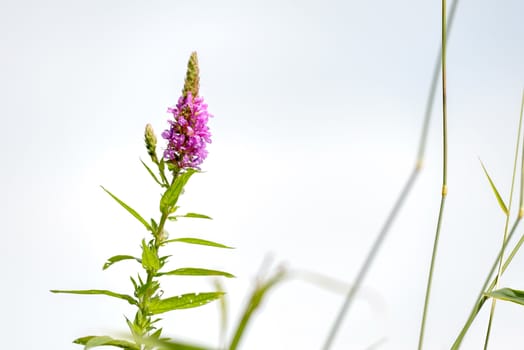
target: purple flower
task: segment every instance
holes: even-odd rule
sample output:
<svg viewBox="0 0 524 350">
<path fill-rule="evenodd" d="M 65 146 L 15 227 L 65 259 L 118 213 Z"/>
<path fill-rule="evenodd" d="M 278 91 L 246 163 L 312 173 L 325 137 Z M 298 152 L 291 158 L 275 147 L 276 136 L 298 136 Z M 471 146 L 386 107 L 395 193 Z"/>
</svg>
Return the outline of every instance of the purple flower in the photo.
<svg viewBox="0 0 524 350">
<path fill-rule="evenodd" d="M 190 91 L 186 96 L 181 96 L 175 108 L 168 108 L 168 112 L 173 114 L 174 120 L 168 120 L 170 128 L 162 133 L 162 137 L 168 141 L 168 145 L 164 152 L 164 157 L 168 160 L 176 164 L 180 169 L 189 168 L 197 168 L 204 160 L 207 156 L 206 144 L 211 142 L 211 135 L 207 124 L 209 117 L 213 117 L 207 112 L 207 104 L 205 104 L 203 98 L 198 96 L 193 97 Z"/>
</svg>

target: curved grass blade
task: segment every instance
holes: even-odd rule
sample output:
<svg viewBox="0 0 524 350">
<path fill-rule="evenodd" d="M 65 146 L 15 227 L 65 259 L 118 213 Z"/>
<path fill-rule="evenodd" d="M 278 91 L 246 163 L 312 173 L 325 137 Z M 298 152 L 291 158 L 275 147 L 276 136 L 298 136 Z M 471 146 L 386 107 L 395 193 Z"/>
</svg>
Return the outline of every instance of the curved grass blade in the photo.
<svg viewBox="0 0 524 350">
<path fill-rule="evenodd" d="M 189 237 L 185 238 L 181 238 L 168 240 L 162 243 L 164 244 L 178 242 L 192 244 L 208 246 L 222 248 L 229 249 L 233 249 L 235 248 L 231 247 L 215 242 L 207 240 L 196 238 L 192 238 Z"/>
<path fill-rule="evenodd" d="M 486 296 L 489 297 L 506 301 L 508 301 L 522 305 L 524 305 L 524 291 L 520 290 L 517 290 L 509 288 L 503 288 L 491 292 L 489 293 L 485 293 Z"/>
<path fill-rule="evenodd" d="M 193 308 L 197 307 L 202 306 L 220 298 L 224 293 L 222 292 L 209 292 L 207 293 L 190 293 L 164 299 L 152 299 L 150 304 L 149 311 L 153 314 L 159 314 L 167 312 L 174 310 L 183 309 Z"/>
<path fill-rule="evenodd" d="M 496 197 L 498 203 L 501 208 L 506 216 L 508 216 L 508 210 L 506 205 L 495 185 L 488 173 L 484 165 L 481 160 L 479 160 L 481 164 L 483 170 L 485 174 Z"/>
<path fill-rule="evenodd" d="M 115 255 L 115 256 L 108 258 L 106 263 L 104 263 L 103 268 L 103 270 L 105 270 L 114 264 L 120 261 L 127 260 L 135 260 L 140 263 L 141 263 L 141 259 L 128 255 Z"/>
<path fill-rule="evenodd" d="M 157 273 L 157 276 L 171 275 L 184 276 L 221 276 L 229 278 L 234 278 L 235 276 L 227 272 L 216 270 L 207 269 L 199 268 L 181 268 L 167 272 L 163 272 Z"/>
<path fill-rule="evenodd" d="M 138 302 L 132 297 L 128 295 L 117 293 L 111 291 L 105 290 L 50 290 L 50 292 L 54 293 L 71 294 L 94 295 L 105 295 L 121 299 L 128 301 L 131 305 L 138 305 Z"/>
<path fill-rule="evenodd" d="M 132 215 L 138 220 L 145 226 L 147 230 L 153 232 L 153 231 L 149 223 L 132 208 L 118 198 L 109 191 L 102 186 L 100 187 L 107 193 L 115 200 Z"/>
<path fill-rule="evenodd" d="M 87 336 L 85 337 L 79 338 L 73 341 L 73 343 L 81 345 L 85 345 L 84 349 L 88 349 L 93 348 L 99 346 L 112 346 L 128 350 L 141 350 L 137 345 L 125 340 L 120 340 L 114 339 L 108 336 Z"/>
<path fill-rule="evenodd" d="M 254 289 L 245 308 L 242 316 L 237 326 L 230 344 L 227 350 L 236 350 L 239 345 L 242 338 L 252 317 L 259 307 L 269 291 L 275 286 L 286 279 L 287 276 L 285 270 L 279 270 L 275 274 L 259 285 Z"/>
</svg>

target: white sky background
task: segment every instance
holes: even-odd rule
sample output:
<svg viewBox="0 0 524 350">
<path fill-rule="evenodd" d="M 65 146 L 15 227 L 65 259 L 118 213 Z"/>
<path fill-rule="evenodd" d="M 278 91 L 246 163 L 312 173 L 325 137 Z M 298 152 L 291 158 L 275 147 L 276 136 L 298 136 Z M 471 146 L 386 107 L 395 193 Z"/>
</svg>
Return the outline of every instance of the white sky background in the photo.
<svg viewBox="0 0 524 350">
<path fill-rule="evenodd" d="M 79 336 L 125 331 L 124 314 L 134 314 L 124 301 L 103 297 L 52 295 L 48 289 L 108 289 L 130 292 L 128 277 L 138 266 L 125 261 L 102 273 L 101 265 L 111 255 L 136 253 L 144 233 L 140 225 L 97 187 L 103 184 L 147 217 L 158 216 L 158 191 L 137 159 L 147 159 L 142 138 L 144 124 L 151 123 L 159 135 L 166 126 L 166 108 L 176 103 L 190 52 L 197 49 L 201 66 L 201 92 L 215 117 L 209 122 L 214 137 L 204 174 L 194 175 L 181 202 L 183 210 L 207 213 L 215 219 L 209 222 L 192 221 L 168 226 L 172 236 L 199 236 L 235 246 L 235 251 L 218 251 L 204 247 L 173 246 L 171 267 L 196 266 L 229 270 L 239 278 L 224 281 L 230 293 L 232 322 L 236 320 L 257 270 L 268 251 L 291 267 L 321 272 L 348 282 L 354 277 L 413 165 L 428 86 L 440 38 L 440 1 L 13 1 L 0 1 L 0 89 L 3 131 L 1 140 L 3 251 L 0 255 L 3 349 L 72 349 L 71 340 Z M 426 334 L 427 349 L 447 349 L 464 321 L 501 241 L 504 218 L 481 170 L 478 157 L 483 160 L 504 196 L 508 196 L 521 92 L 524 84 L 524 1 L 498 1 L 464 1 L 459 7 L 448 56 L 449 136 L 449 193 L 443 225 Z M 344 323 L 333 349 L 363 349 L 385 335 L 384 349 L 411 349 L 416 345 L 440 195 L 441 169 L 440 94 L 430 131 L 426 165 L 367 278 L 364 287 Z M 294 280 L 275 290 L 253 322 L 241 349 L 320 349 L 343 296 Z M 217 304 L 165 315 L 165 333 L 214 346 L 218 338 Z M 490 348 L 503 349 L 523 343 L 524 308 L 501 301 L 497 306 Z M 206 279 L 175 278 L 166 285 L 166 293 L 211 290 Z M 489 307 L 483 308 L 462 348 L 479 349 L 483 341 Z M 524 290 L 522 253 L 504 276 L 502 285 Z"/>
</svg>

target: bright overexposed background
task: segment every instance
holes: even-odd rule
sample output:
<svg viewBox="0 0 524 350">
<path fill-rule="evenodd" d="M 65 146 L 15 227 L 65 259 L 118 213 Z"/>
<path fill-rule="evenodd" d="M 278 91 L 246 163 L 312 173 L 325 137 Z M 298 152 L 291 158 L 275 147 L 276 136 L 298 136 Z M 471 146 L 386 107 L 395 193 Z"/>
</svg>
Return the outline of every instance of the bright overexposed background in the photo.
<svg viewBox="0 0 524 350">
<path fill-rule="evenodd" d="M 264 1 L 0 0 L 0 70 L 2 234 L 0 261 L 1 336 L 3 349 L 74 349 L 73 338 L 91 334 L 118 334 L 126 330 L 123 315 L 132 316 L 132 308 L 123 301 L 100 296 L 52 295 L 48 289 L 107 289 L 130 292 L 129 274 L 134 274 L 140 266 L 125 261 L 104 272 L 100 269 L 106 258 L 118 254 L 139 254 L 139 243 L 145 233 L 141 226 L 98 187 L 104 185 L 147 217 L 157 217 L 159 192 L 138 161 L 147 158 L 142 139 L 144 124 L 151 123 L 159 135 L 167 125 L 166 107 L 175 104 L 183 83 L 187 59 L 192 51 L 198 51 L 201 67 L 201 92 L 215 117 L 209 122 L 214 137 L 203 173 L 193 176 L 180 203 L 183 209 L 212 215 L 213 221 L 187 221 L 169 225 L 170 236 L 196 236 L 233 245 L 236 250 L 218 250 L 194 246 L 168 247 L 173 267 L 192 266 L 225 269 L 238 277 L 224 282 L 229 294 L 232 330 L 263 259 L 270 252 L 277 264 L 321 273 L 348 283 L 354 278 L 414 163 L 427 92 L 440 40 L 440 1 L 335 1 Z M 508 198 L 521 92 L 524 84 L 524 2 L 517 0 L 497 2 L 483 0 L 460 3 L 448 50 L 449 142 L 449 189 L 427 326 L 426 349 L 447 349 L 463 323 L 502 240 L 504 218 L 480 168 L 478 157 L 483 160 L 504 197 Z M 432 119 L 425 167 L 368 275 L 335 343 L 334 349 L 363 349 L 385 336 L 384 349 L 412 349 L 416 345 L 440 194 L 441 170 L 441 111 L 439 94 Z M 241 349 L 319 349 L 343 300 L 339 293 L 300 281 L 290 281 L 275 289 L 251 325 Z M 217 304 L 164 315 L 165 335 L 216 346 L 219 335 Z M 519 348 L 524 342 L 524 308 L 501 301 L 497 306 L 491 340 L 491 349 Z M 212 290 L 209 279 L 188 277 L 171 279 L 164 288 L 167 294 Z M 479 349 L 483 341 L 489 307 L 482 309 L 462 348 Z M 501 280 L 503 285 L 524 290 L 522 253 Z"/>
</svg>

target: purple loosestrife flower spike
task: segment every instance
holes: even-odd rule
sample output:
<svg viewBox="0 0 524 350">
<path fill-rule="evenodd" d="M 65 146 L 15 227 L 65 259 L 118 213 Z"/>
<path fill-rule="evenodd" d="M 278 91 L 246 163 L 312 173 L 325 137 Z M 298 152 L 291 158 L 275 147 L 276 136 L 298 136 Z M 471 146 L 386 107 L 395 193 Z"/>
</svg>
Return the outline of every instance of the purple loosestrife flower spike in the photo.
<svg viewBox="0 0 524 350">
<path fill-rule="evenodd" d="M 174 120 L 169 120 L 170 128 L 162 133 L 162 137 L 168 141 L 168 145 L 164 152 L 164 157 L 175 165 L 180 169 L 194 168 L 199 169 L 199 166 L 207 156 L 206 144 L 211 142 L 211 135 L 207 125 L 208 119 L 213 116 L 207 112 L 207 106 L 202 97 L 198 96 L 199 84 L 199 72 L 197 56 L 194 51 L 189 59 L 188 68 L 184 87 L 183 94 L 179 99 L 177 105 L 173 108 L 169 108 L 167 112 L 172 113 Z"/>
</svg>

